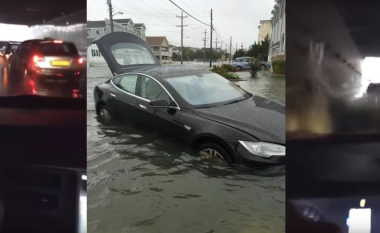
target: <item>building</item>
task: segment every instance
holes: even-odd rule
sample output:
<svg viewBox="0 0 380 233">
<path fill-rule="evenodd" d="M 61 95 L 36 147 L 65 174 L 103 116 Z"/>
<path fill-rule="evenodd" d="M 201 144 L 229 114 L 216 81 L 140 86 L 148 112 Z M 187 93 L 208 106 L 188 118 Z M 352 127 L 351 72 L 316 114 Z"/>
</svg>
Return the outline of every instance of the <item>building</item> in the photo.
<svg viewBox="0 0 380 233">
<path fill-rule="evenodd" d="M 87 66 L 102 66 L 107 64 L 99 50 L 95 44 L 91 44 L 94 39 L 101 37 L 111 32 L 110 22 L 109 18 L 101 21 L 87 21 Z M 125 32 L 133 34 L 145 40 L 146 40 L 145 32 L 147 27 L 142 23 L 135 23 L 130 19 L 115 19 L 113 23 L 114 32 Z"/>
<path fill-rule="evenodd" d="M 266 36 L 268 36 L 270 40 L 272 25 L 272 21 L 270 20 L 260 20 L 260 25 L 258 27 L 259 31 L 258 38 L 258 43 L 262 43 L 260 42 L 263 41 Z"/>
<path fill-rule="evenodd" d="M 271 38 L 269 48 L 268 59 L 269 61 L 282 59 L 283 61 L 285 58 L 285 47 L 286 42 L 285 27 L 286 19 L 285 21 L 286 15 L 286 10 L 285 4 L 286 6 L 286 0 L 276 0 L 276 3 L 273 10 L 272 11 L 272 16 L 273 14 L 271 21 L 272 28 L 271 33 Z"/>
<path fill-rule="evenodd" d="M 172 56 L 172 55 L 170 52 L 171 49 L 167 40 L 166 37 L 160 36 L 162 37 L 146 37 L 146 40 L 147 42 L 150 46 L 154 54 L 160 62 L 162 65 L 163 61 L 163 60 L 167 61 L 171 60 Z"/>
<path fill-rule="evenodd" d="M 136 23 L 136 24 L 131 20 L 133 19 L 116 19 L 114 20 L 113 21 L 113 26 L 114 32 L 120 31 L 130 33 L 136 35 L 145 40 L 146 40 L 145 31 L 146 33 L 146 26 L 142 23 Z M 93 39 L 98 38 L 106 34 L 111 32 L 110 22 L 108 18 L 104 20 L 98 21 L 87 21 L 87 38 L 89 38 Z"/>
</svg>

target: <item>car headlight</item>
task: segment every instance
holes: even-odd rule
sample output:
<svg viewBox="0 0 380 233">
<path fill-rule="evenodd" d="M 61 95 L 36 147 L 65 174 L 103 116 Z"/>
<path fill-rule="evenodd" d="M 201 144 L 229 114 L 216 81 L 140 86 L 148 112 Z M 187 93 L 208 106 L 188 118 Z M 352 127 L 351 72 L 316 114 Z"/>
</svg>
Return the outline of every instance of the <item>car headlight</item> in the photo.
<svg viewBox="0 0 380 233">
<path fill-rule="evenodd" d="M 281 156 L 285 156 L 285 146 L 280 145 L 276 144 L 261 142 L 255 142 L 239 141 L 249 152 L 255 155 L 262 156 L 262 157 Z"/>
</svg>

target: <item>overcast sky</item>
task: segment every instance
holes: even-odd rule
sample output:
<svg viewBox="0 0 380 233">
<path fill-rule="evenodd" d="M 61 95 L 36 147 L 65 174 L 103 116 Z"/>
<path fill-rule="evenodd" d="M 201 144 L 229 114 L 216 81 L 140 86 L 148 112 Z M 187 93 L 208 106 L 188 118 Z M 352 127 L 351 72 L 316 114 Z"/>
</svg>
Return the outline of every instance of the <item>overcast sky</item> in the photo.
<svg viewBox="0 0 380 233">
<path fill-rule="evenodd" d="M 232 43 L 234 49 L 237 42 L 239 48 L 242 43 L 245 48 L 257 41 L 258 35 L 259 20 L 269 20 L 271 17 L 271 12 L 275 4 L 275 0 L 241 0 L 237 1 L 217 0 L 171 0 L 176 4 L 190 14 L 199 20 L 210 25 L 210 10 L 213 9 L 213 19 L 214 27 L 219 35 L 213 34 L 213 43 L 216 36 L 228 44 L 232 35 Z M 180 27 L 175 26 L 181 24 L 181 20 L 175 16 L 180 15 L 181 11 L 168 0 L 112 0 L 113 8 L 115 13 L 119 11 L 124 13 L 115 15 L 113 19 L 131 18 L 134 23 L 143 23 L 147 26 L 146 36 L 166 36 L 170 44 L 180 45 L 181 40 Z M 184 41 L 184 45 L 195 47 L 203 47 L 204 30 L 207 30 L 206 39 L 210 37 L 210 27 L 203 24 L 190 17 L 184 19 L 184 25 L 189 25 L 184 30 Z M 87 0 L 87 20 L 104 20 L 104 18 L 109 18 L 107 0 Z M 209 38 L 206 46 L 209 47 Z M 219 41 L 217 46 L 220 47 Z M 215 42 L 212 46 L 215 47 Z M 223 47 L 225 48 L 224 42 Z"/>
</svg>

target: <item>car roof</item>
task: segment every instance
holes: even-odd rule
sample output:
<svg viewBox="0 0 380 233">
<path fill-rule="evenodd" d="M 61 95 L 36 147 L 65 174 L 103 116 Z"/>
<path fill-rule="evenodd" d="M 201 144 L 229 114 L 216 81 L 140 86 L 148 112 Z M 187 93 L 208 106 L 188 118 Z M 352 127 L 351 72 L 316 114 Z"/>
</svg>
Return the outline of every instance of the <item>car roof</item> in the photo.
<svg viewBox="0 0 380 233">
<path fill-rule="evenodd" d="M 238 57 L 235 59 L 244 58 L 251 58 L 253 57 L 248 57 L 244 56 L 246 57 Z"/>
<path fill-rule="evenodd" d="M 23 41 L 23 43 L 28 43 L 26 42 L 34 43 L 49 42 L 53 43 L 55 39 L 33 39 L 29 40 Z M 63 42 L 62 43 L 66 44 L 70 43 L 71 44 L 75 44 L 72 42 L 62 40 L 59 40 Z"/>
<path fill-rule="evenodd" d="M 210 71 L 196 67 L 191 66 L 175 65 L 169 65 L 165 66 L 161 66 L 148 68 L 144 68 L 136 70 L 132 73 L 141 73 L 146 74 L 159 79 L 175 77 L 194 75 L 204 74 L 207 73 L 211 73 Z"/>
</svg>

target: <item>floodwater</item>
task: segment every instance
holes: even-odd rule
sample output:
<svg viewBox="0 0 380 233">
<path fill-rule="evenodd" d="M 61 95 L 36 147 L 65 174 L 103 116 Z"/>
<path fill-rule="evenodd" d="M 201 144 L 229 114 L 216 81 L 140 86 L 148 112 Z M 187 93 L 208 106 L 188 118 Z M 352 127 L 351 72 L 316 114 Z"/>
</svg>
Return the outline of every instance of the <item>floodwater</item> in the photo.
<svg viewBox="0 0 380 233">
<path fill-rule="evenodd" d="M 285 169 L 280 167 L 264 171 L 254 171 L 241 165 L 229 166 L 216 158 L 203 158 L 185 145 L 126 123 L 117 121 L 103 122 L 96 117 L 92 95 L 94 86 L 107 80 L 111 75 L 107 67 L 89 67 L 88 72 L 87 92 L 88 104 L 88 154 L 88 232 L 98 233 L 103 232 L 122 232 L 207 233 L 232 232 L 243 233 L 253 232 L 258 233 L 285 232 Z M 248 80 L 237 83 L 243 88 L 250 92 L 283 102 L 285 98 L 285 78 L 272 78 L 263 74 L 255 78 L 250 78 L 248 72 L 240 72 L 241 76 Z M 183 65 L 201 65 L 193 63 Z"/>
<path fill-rule="evenodd" d="M 9 72 L 9 68 L 7 60 L 3 58 L 0 58 L 0 96 L 27 95 L 36 95 L 54 97 L 74 97 L 72 98 L 84 97 L 86 92 L 86 76 L 85 69 L 82 70 L 82 75 L 80 78 L 79 84 L 72 85 L 66 82 L 65 78 L 57 79 L 53 81 L 49 80 L 45 82 L 40 83 L 33 79 L 29 76 L 24 77 L 23 75 L 15 75 Z"/>
</svg>

